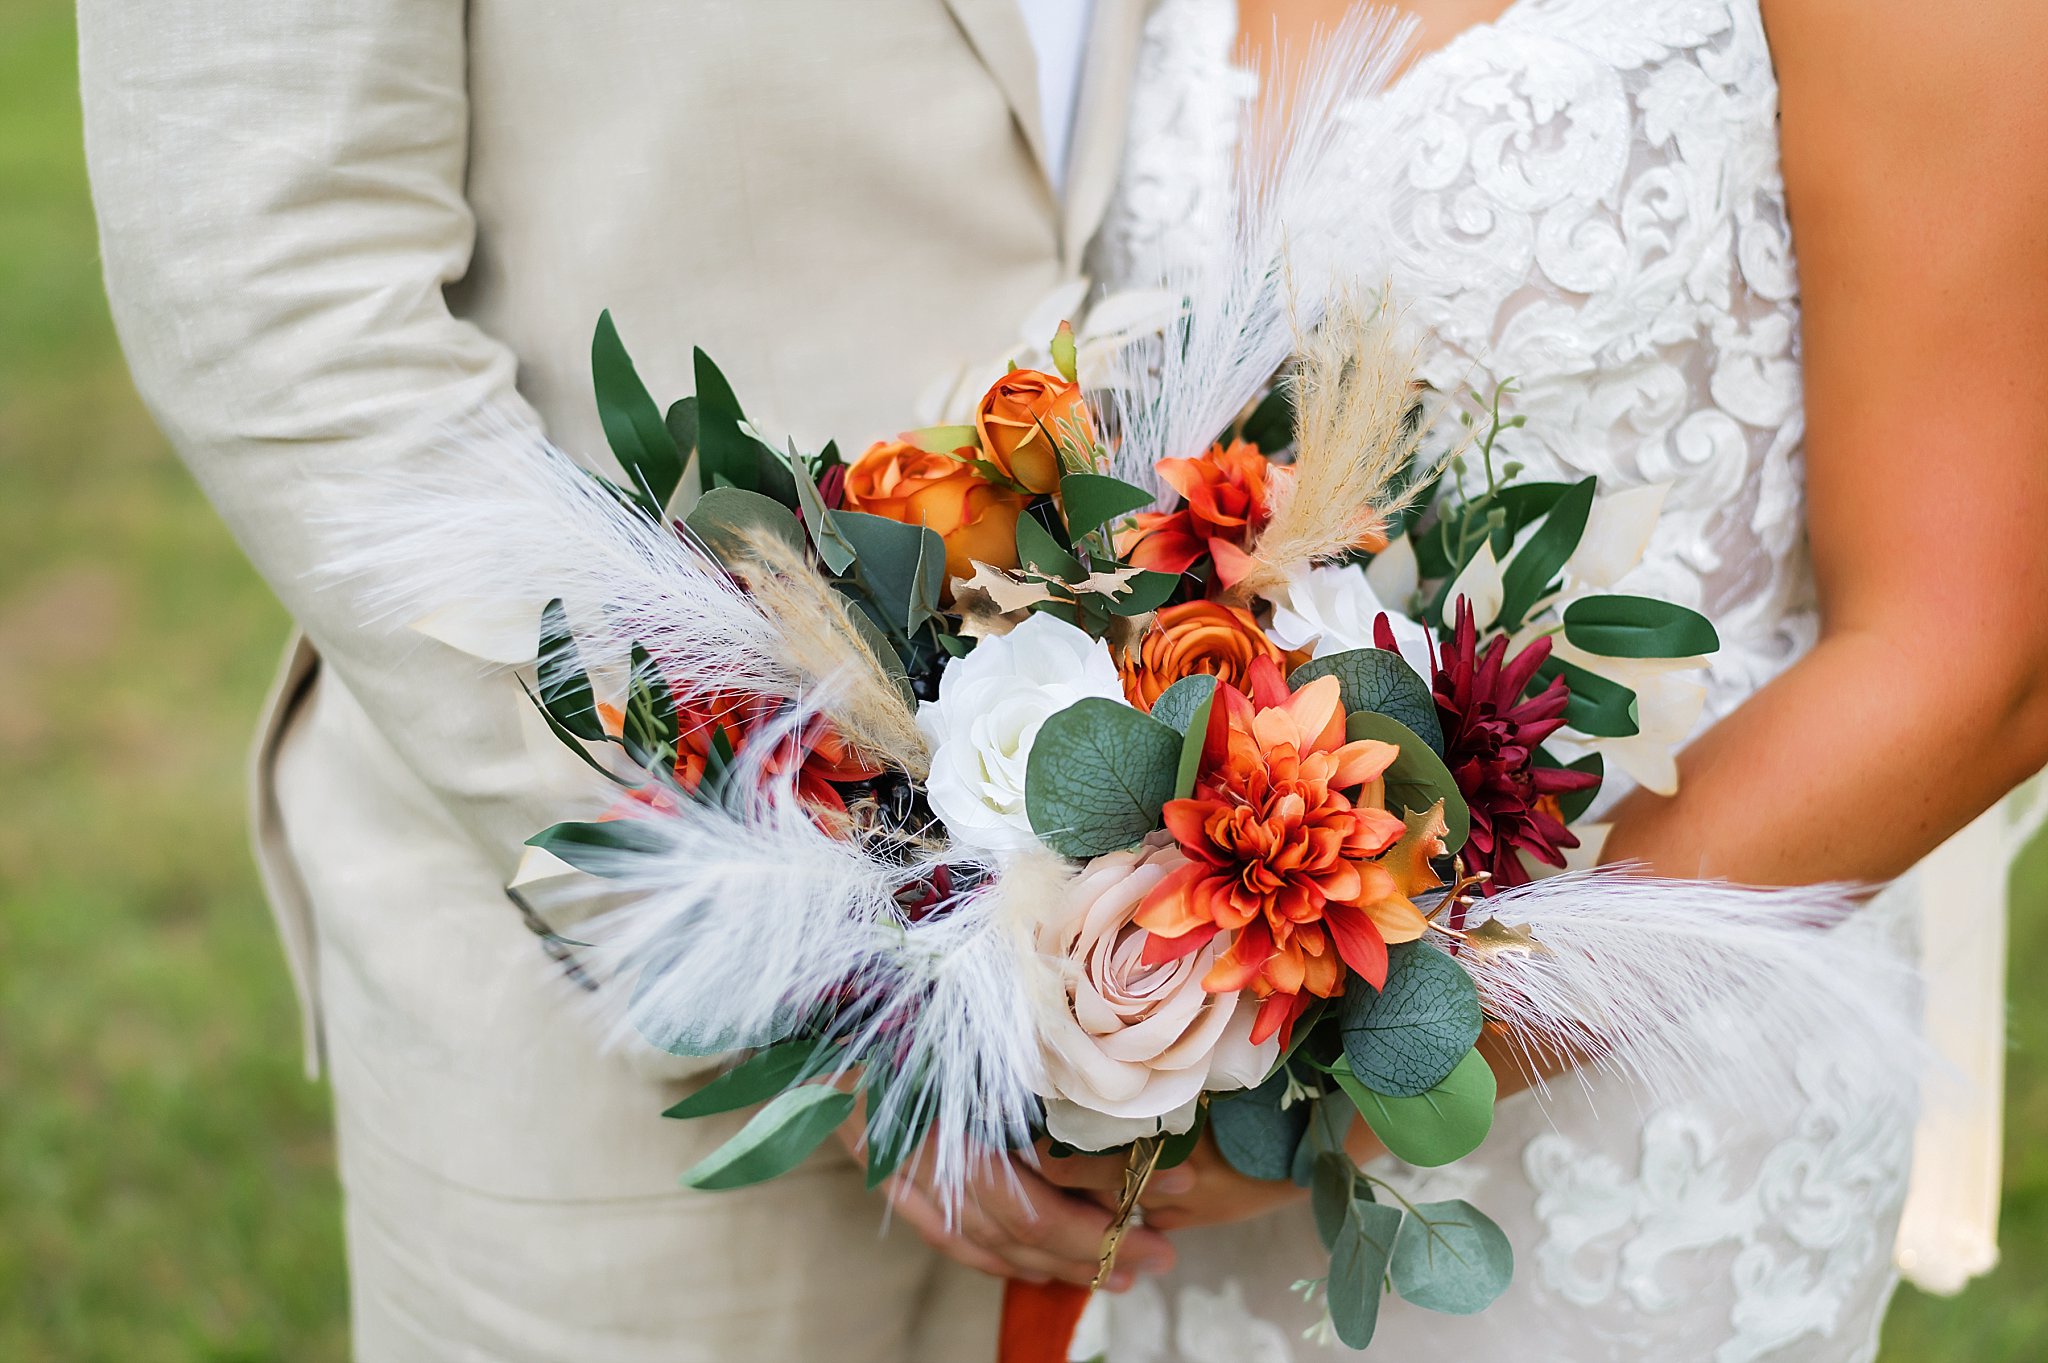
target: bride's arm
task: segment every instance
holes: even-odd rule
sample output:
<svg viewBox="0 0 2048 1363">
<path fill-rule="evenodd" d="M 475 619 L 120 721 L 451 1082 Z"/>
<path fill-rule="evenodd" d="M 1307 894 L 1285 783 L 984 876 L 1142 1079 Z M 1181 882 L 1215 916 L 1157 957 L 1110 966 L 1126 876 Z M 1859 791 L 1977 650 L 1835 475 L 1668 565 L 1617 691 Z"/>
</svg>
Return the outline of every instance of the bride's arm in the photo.
<svg viewBox="0 0 2048 1363">
<path fill-rule="evenodd" d="M 1898 874 L 2048 761 L 2048 72 L 2048 9 L 2030 0 L 1942 6 L 1833 0 L 1765 0 L 1765 17 L 1780 81 L 1783 168 L 1801 279 L 1809 532 L 1823 618 L 1817 647 L 1686 750 L 1676 797 L 1635 794 L 1620 805 L 1605 856 L 1643 861 L 1663 873 L 1769 883 L 1880 879 Z"/>
</svg>

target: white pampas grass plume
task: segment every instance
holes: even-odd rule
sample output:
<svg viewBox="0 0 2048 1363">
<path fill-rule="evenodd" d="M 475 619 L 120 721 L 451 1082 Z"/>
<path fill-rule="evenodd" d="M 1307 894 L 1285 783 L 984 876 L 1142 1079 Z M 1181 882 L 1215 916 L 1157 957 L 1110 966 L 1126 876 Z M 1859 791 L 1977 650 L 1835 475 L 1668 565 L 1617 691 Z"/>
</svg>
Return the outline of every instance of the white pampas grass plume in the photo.
<svg viewBox="0 0 2048 1363">
<path fill-rule="evenodd" d="M 1541 948 L 1469 946 L 1457 955 L 1478 986 L 1483 1005 L 1535 1075 L 1571 1062 L 1619 1072 L 1658 1099 L 1711 1098 L 1769 1114 L 1795 1110 L 1800 1101 L 1799 1064 L 1818 1059 L 1856 1093 L 1874 1101 L 1909 1100 L 1923 1071 L 1917 1026 L 1917 977 L 1908 952 L 1887 937 L 1885 920 L 1860 909 L 1858 891 L 1832 885 L 1763 890 L 1717 882 L 1660 879 L 1609 869 L 1552 877 L 1500 893 L 1479 906 L 1506 925 L 1525 926 Z"/>
<path fill-rule="evenodd" d="M 495 416 L 445 433 L 431 454 L 383 475 L 366 475 L 321 523 L 340 546 L 324 573 L 331 582 L 353 586 L 369 615 L 402 625 L 461 612 L 493 622 L 523 611 L 538 635 L 541 608 L 559 597 L 593 668 L 617 667 L 637 641 L 672 680 L 703 692 L 738 691 L 802 705 L 824 696 L 823 717 L 870 753 L 921 771 L 923 745 L 916 737 L 912 709 L 841 614 L 780 609 L 800 599 L 813 608 L 832 591 L 813 571 L 807 583 L 785 562 L 762 580 L 773 603 L 731 574 L 705 548 L 629 507 L 526 423 Z M 902 717 L 889 716 L 882 695 L 892 695 Z"/>
<path fill-rule="evenodd" d="M 1105 413 L 1114 438 L 1116 476 L 1160 491 L 1154 467 L 1161 458 L 1194 456 L 1206 448 L 1277 373 L 1295 347 L 1298 324 L 1313 326 L 1322 316 L 1326 296 L 1345 275 L 1336 256 L 1359 195 L 1374 192 L 1347 167 L 1370 163 L 1371 130 L 1343 119 L 1345 111 L 1384 87 L 1401 65 L 1415 22 L 1386 12 L 1357 11 L 1322 42 L 1286 102 L 1268 100 L 1241 141 L 1234 185 L 1210 213 L 1186 224 L 1175 241 L 1198 244 L 1152 278 L 1115 281 L 1122 288 L 1156 289 L 1185 303 L 1163 334 L 1129 346 L 1112 366 L 1094 404 Z"/>
<path fill-rule="evenodd" d="M 652 810 L 636 821 L 637 845 L 589 860 L 591 897 L 619 905 L 578 924 L 579 960 L 601 980 L 595 996 L 616 1040 L 636 1044 L 639 1036 L 692 1055 L 766 1044 L 787 1034 L 801 1020 L 832 1025 L 811 1077 L 835 1077 L 860 1066 L 886 1077 L 866 1091 L 882 1121 L 929 1127 L 922 1157 L 944 1202 L 955 1207 L 971 1173 L 1013 1149 L 1028 1148 L 1041 1080 L 1034 1008 L 1058 983 L 1057 965 L 1038 956 L 1031 937 L 1036 915 L 1070 873 L 1048 854 L 996 867 L 977 854 L 934 843 L 900 857 L 821 828 L 790 782 L 761 765 L 776 746 L 772 733 L 743 752 L 724 801 Z M 913 917 L 898 906 L 898 890 L 915 882 L 955 886 Z M 783 721 L 794 733 L 811 717 L 796 713 Z"/>
<path fill-rule="evenodd" d="M 1275 478 L 1270 520 L 1246 549 L 1251 562 L 1232 589 L 1237 600 L 1279 591 L 1310 565 L 1358 550 L 1384 548 L 1387 518 L 1410 503 L 1429 482 L 1427 472 L 1401 480 L 1414 466 L 1424 427 L 1416 412 L 1418 357 L 1415 345 L 1401 337 L 1398 320 L 1386 303 L 1350 286 L 1336 295 L 1319 324 L 1300 339 L 1289 379 L 1296 413 L 1295 453 L 1288 473 Z"/>
</svg>

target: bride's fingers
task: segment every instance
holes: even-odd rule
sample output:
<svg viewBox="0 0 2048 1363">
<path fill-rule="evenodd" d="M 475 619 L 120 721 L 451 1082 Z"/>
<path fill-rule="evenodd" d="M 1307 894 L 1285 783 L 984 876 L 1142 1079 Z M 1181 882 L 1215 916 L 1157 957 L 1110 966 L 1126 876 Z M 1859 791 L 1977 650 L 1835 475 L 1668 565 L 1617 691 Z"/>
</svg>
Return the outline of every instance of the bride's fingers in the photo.
<svg viewBox="0 0 2048 1363">
<path fill-rule="evenodd" d="M 992 1192 L 981 1204 L 1003 1230 L 1035 1254 L 1046 1254 L 1070 1266 L 1059 1275 L 1073 1281 L 1092 1281 L 1112 1218 L 1107 1210 L 1055 1187 L 1032 1171 L 1019 1168 L 1014 1183 Z M 1119 1253 L 1119 1266 L 1133 1273 L 1159 1273 L 1171 1268 L 1176 1252 L 1160 1233 L 1135 1225 L 1127 1233 Z"/>
<path fill-rule="evenodd" d="M 1060 1157 L 1049 1156 L 1041 1157 L 1038 1169 L 1044 1178 L 1055 1185 L 1069 1189 L 1116 1193 L 1121 1190 L 1125 1175 L 1126 1163 L 1123 1159 L 1111 1156 L 1076 1155 Z"/>
<path fill-rule="evenodd" d="M 997 1277 L 1023 1277 L 1033 1281 L 1045 1281 L 1045 1275 L 1023 1273 L 1015 1266 L 971 1241 L 956 1226 L 949 1226 L 936 1205 L 919 1189 L 907 1182 L 892 1180 L 888 1196 L 892 1206 L 928 1246 L 969 1268 Z"/>
</svg>

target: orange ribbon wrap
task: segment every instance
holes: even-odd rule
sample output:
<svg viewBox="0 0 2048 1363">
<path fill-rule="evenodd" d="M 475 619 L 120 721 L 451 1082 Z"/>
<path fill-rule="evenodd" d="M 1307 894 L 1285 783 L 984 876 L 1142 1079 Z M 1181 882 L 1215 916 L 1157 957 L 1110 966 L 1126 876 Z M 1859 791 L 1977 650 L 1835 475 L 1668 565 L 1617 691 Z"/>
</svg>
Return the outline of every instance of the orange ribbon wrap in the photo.
<svg viewBox="0 0 2048 1363">
<path fill-rule="evenodd" d="M 997 1363 L 1067 1363 L 1077 1325 L 1093 1291 L 1086 1286 L 1060 1281 L 1036 1283 L 1011 1278 L 1005 1282 L 1000 1323 Z"/>
</svg>

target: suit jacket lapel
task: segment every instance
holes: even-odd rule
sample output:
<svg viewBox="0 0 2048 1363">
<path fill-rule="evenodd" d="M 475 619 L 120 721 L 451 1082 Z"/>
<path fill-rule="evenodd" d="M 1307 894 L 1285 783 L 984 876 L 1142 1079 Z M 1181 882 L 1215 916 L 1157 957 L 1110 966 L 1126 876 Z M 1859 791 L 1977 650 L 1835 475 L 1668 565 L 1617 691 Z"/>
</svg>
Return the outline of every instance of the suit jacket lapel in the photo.
<svg viewBox="0 0 2048 1363">
<path fill-rule="evenodd" d="M 1061 227 L 1062 262 L 1070 273 L 1078 273 L 1084 252 L 1107 207 L 1120 169 L 1136 64 L 1148 0 L 1095 0 L 1082 84 L 1078 96 L 1069 155 Z"/>
<path fill-rule="evenodd" d="M 1038 89 L 1035 51 L 1018 5 L 1030 0 L 945 0 L 948 9 L 1003 93 L 1050 194 L 1050 183 Z"/>
</svg>

